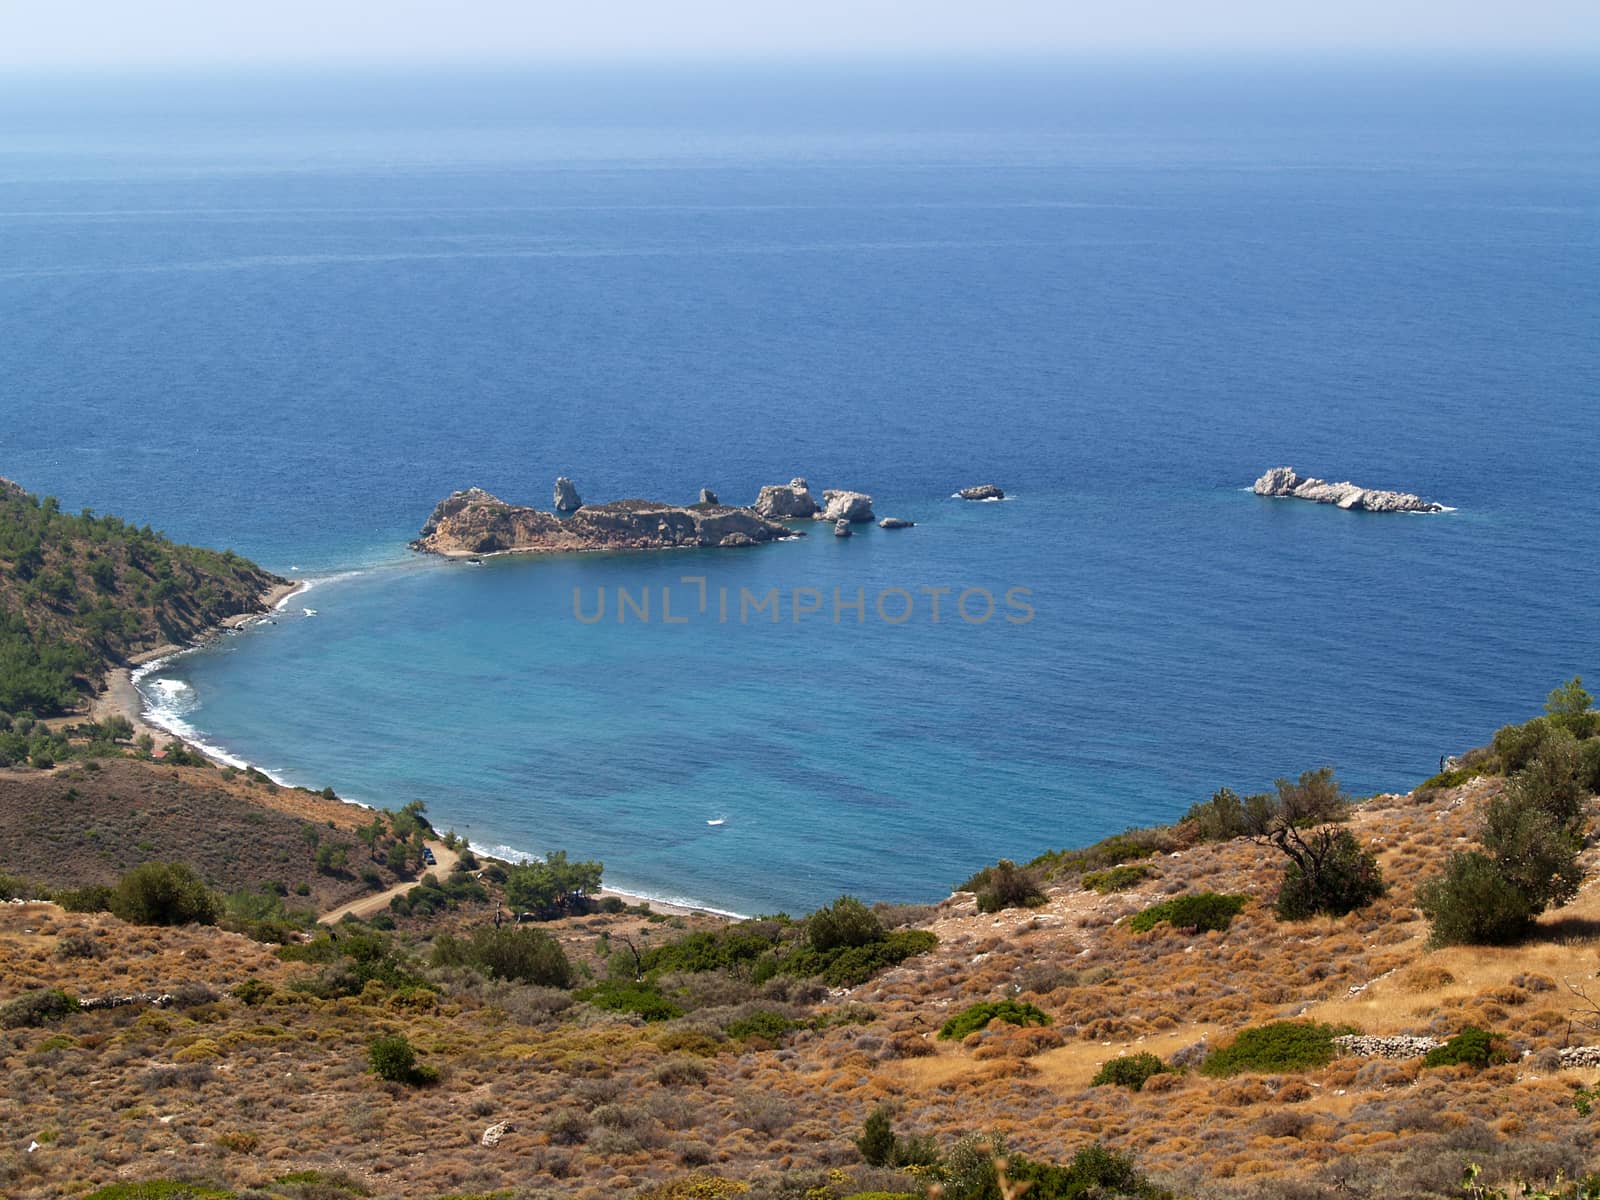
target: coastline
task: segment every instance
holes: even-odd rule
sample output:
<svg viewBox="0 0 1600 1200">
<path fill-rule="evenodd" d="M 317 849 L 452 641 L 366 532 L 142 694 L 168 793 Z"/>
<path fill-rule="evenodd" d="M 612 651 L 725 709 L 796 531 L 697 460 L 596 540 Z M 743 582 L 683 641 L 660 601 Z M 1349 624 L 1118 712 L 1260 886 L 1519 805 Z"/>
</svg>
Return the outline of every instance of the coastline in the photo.
<svg viewBox="0 0 1600 1200">
<path fill-rule="evenodd" d="M 244 768 L 251 765 L 223 755 L 214 748 L 196 744 L 192 739 L 148 719 L 148 709 L 136 681 L 141 675 L 161 663 L 202 647 L 226 630 L 243 628 L 271 612 L 280 610 L 293 597 L 311 589 L 315 580 L 285 581 L 260 596 L 261 609 L 229 617 L 188 646 L 163 645 L 130 657 L 127 665 L 109 671 L 103 689 L 90 703 L 90 718 L 97 721 L 119 714 L 131 723 L 136 737 L 147 734 L 156 740 L 180 740 L 218 767 Z M 702 915 L 731 920 L 741 919 L 741 914 L 604 887 L 599 896 L 617 898 L 631 906 L 645 904 L 653 911 L 668 916 Z M 356 810 L 370 811 L 372 806 L 342 797 L 336 802 Z M 481 856 L 502 860 L 504 856 L 479 847 L 468 846 Z M 282 788 L 295 788 L 279 779 L 272 780 Z"/>
<path fill-rule="evenodd" d="M 102 691 L 90 701 L 90 718 L 97 721 L 113 715 L 124 716 L 133 727 L 135 737 L 146 734 L 156 739 L 173 739 L 181 736 L 146 719 L 146 704 L 136 685 L 137 679 L 145 672 L 162 662 L 204 646 L 225 631 L 241 628 L 282 607 L 292 596 L 309 588 L 308 581 L 285 581 L 270 588 L 258 597 L 259 609 L 230 616 L 199 636 L 193 644 L 186 646 L 167 644 L 130 656 L 127 665 L 115 668 L 108 673 Z M 218 765 L 232 765 L 203 750 L 204 756 Z"/>
</svg>

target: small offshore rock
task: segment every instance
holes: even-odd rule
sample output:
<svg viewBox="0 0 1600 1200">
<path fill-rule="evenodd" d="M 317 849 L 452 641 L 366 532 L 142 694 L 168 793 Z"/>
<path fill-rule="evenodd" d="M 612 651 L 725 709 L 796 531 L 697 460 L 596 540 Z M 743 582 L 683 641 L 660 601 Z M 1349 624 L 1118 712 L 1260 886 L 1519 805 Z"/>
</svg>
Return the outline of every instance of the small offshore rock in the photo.
<svg viewBox="0 0 1600 1200">
<path fill-rule="evenodd" d="M 885 529 L 900 529 L 915 527 L 915 522 L 893 517 L 885 517 L 878 522 L 880 528 Z"/>
<path fill-rule="evenodd" d="M 509 1121 L 503 1121 L 492 1125 L 485 1129 L 480 1139 L 480 1144 L 485 1147 L 494 1148 L 508 1134 L 515 1131 L 515 1125 Z"/>
<path fill-rule="evenodd" d="M 563 476 L 556 479 L 554 489 L 553 507 L 559 512 L 569 513 L 574 512 L 581 508 L 583 502 L 570 478 Z"/>
<path fill-rule="evenodd" d="M 1331 483 L 1321 479 L 1301 477 L 1290 467 L 1277 467 L 1270 469 L 1255 481 L 1252 491 L 1258 496 L 1296 498 L 1314 502 L 1332 504 L 1342 509 L 1375 512 L 1405 512 L 1438 513 L 1446 511 L 1445 505 L 1423 500 L 1415 494 L 1360 487 L 1347 481 Z"/>
<path fill-rule="evenodd" d="M 769 520 L 783 520 L 804 519 L 814 516 L 819 510 L 819 506 L 811 494 L 806 479 L 797 476 L 786 485 L 770 485 L 762 487 L 753 507 L 756 513 Z"/>
<path fill-rule="evenodd" d="M 834 537 L 840 537 L 847 538 L 852 536 L 851 523 L 847 518 L 840 518 L 835 521 L 834 528 Z"/>
<path fill-rule="evenodd" d="M 700 489 L 698 503 L 703 504 L 716 505 L 720 503 L 716 492 L 711 489 L 704 487 Z"/>
<path fill-rule="evenodd" d="M 968 501 L 1001 500 L 1005 498 L 1005 494 L 1001 488 L 993 484 L 983 484 L 963 488 L 956 493 L 957 497 Z"/>
<path fill-rule="evenodd" d="M 842 520 L 854 523 L 874 521 L 871 496 L 860 492 L 843 490 L 824 490 L 824 510 L 818 519 L 836 522 Z"/>
</svg>

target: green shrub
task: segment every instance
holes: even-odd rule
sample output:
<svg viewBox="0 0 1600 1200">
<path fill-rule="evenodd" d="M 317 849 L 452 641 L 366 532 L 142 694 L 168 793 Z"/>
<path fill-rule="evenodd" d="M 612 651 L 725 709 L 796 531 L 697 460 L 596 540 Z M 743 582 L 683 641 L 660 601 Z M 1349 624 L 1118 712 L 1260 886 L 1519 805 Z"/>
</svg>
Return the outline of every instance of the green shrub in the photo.
<svg viewBox="0 0 1600 1200">
<path fill-rule="evenodd" d="M 792 1019 L 776 1011 L 762 1010 L 731 1022 L 724 1028 L 727 1035 L 732 1039 L 759 1038 L 776 1045 L 790 1032 L 803 1027 L 803 1023 Z"/>
<path fill-rule="evenodd" d="M 1145 864 L 1128 864 L 1097 872 L 1086 873 L 1080 881 L 1083 888 L 1104 895 L 1130 888 L 1155 875 L 1154 869 Z"/>
<path fill-rule="evenodd" d="M 725 970 L 736 974 L 750 971 L 758 960 L 773 953 L 786 933 L 794 928 L 786 922 L 758 919 L 740 922 L 713 930 L 695 932 L 670 942 L 648 948 L 641 955 L 640 969 L 647 974 L 666 972 L 701 973 L 714 970 Z"/>
<path fill-rule="evenodd" d="M 1430 777 L 1417 786 L 1417 791 L 1441 790 L 1451 788 L 1488 773 L 1483 765 L 1468 767 L 1464 766 L 1444 771 Z"/>
<path fill-rule="evenodd" d="M 112 899 L 112 890 L 104 885 L 88 885 L 84 887 L 60 891 L 55 894 L 55 901 L 66 911 L 80 913 L 88 913 L 110 911 Z"/>
<path fill-rule="evenodd" d="M 1428 1052 L 1424 1059 L 1424 1067 L 1431 1068 L 1447 1066 L 1465 1065 L 1480 1069 L 1513 1061 L 1514 1056 L 1501 1036 L 1479 1028 L 1469 1026 L 1440 1046 Z"/>
<path fill-rule="evenodd" d="M 1556 730 L 1547 717 L 1539 717 L 1520 725 L 1508 725 L 1496 731 L 1491 743 L 1491 748 L 1500 761 L 1502 769 L 1507 775 L 1520 770 L 1534 757 L 1545 741 Z"/>
<path fill-rule="evenodd" d="M 982 881 L 974 891 L 979 912 L 990 913 L 1020 907 L 1036 907 L 1045 903 L 1046 897 L 1033 870 L 1019 867 L 1010 860 L 1003 859 L 980 874 Z"/>
<path fill-rule="evenodd" d="M 43 989 L 24 993 L 0 1006 L 0 1028 L 38 1027 L 80 1011 L 77 1000 L 60 989 Z"/>
<path fill-rule="evenodd" d="M 974 1004 L 947 1019 L 937 1033 L 941 1040 L 960 1040 L 977 1031 L 987 1028 L 992 1021 L 999 1020 L 1018 1026 L 1047 1026 L 1052 1023 L 1050 1016 L 1030 1003 L 1007 999 Z"/>
<path fill-rule="evenodd" d="M 806 920 L 806 938 L 812 949 L 821 953 L 834 950 L 858 947 L 883 940 L 887 934 L 877 916 L 857 898 L 842 895 L 832 904 L 818 909 Z"/>
<path fill-rule="evenodd" d="M 1224 787 L 1215 792 L 1210 800 L 1191 806 L 1182 819 L 1183 824 L 1192 826 L 1200 841 L 1223 841 L 1245 836 L 1260 836 L 1266 832 L 1274 813 L 1273 797 L 1265 794 L 1257 794 L 1242 798 L 1231 789 Z"/>
<path fill-rule="evenodd" d="M 1145 1082 L 1153 1076 L 1173 1071 L 1161 1059 L 1152 1053 L 1143 1052 L 1135 1054 L 1116 1057 L 1104 1063 L 1091 1081 L 1091 1086 L 1115 1085 L 1127 1087 L 1134 1091 L 1141 1090 Z"/>
<path fill-rule="evenodd" d="M 1417 889 L 1418 907 L 1431 924 L 1431 942 L 1435 945 L 1503 945 L 1518 941 L 1531 929 L 1535 916 L 1530 899 L 1506 878 L 1493 859 L 1477 850 L 1450 854 L 1443 875 L 1427 881 Z"/>
<path fill-rule="evenodd" d="M 1275 905 L 1276 914 L 1280 920 L 1302 920 L 1319 913 L 1341 916 L 1365 906 L 1387 891 L 1375 855 L 1363 848 L 1348 829 L 1317 829 L 1307 838 L 1296 828 L 1285 825 L 1274 831 L 1273 841 L 1292 860 L 1286 865 Z"/>
<path fill-rule="evenodd" d="M 45 898 L 49 894 L 45 889 L 20 877 L 0 872 L 0 900 Z"/>
<path fill-rule="evenodd" d="M 1132 1157 L 1118 1154 L 1096 1143 L 1079 1149 L 1067 1166 L 1035 1162 L 1019 1155 L 1010 1156 L 1006 1166 L 1007 1176 L 1013 1185 L 1027 1184 L 1026 1200 L 1099 1200 L 1106 1197 L 1136 1197 L 1142 1200 L 1170 1200 L 1171 1193 L 1157 1187 L 1138 1171 Z M 992 1195 L 998 1200 L 998 1187 Z"/>
<path fill-rule="evenodd" d="M 1334 1038 L 1351 1030 L 1314 1022 L 1282 1021 L 1243 1029 L 1227 1044 L 1212 1051 L 1201 1066 L 1201 1073 L 1213 1077 L 1223 1077 L 1245 1072 L 1274 1073 L 1307 1070 L 1327 1065 L 1335 1055 Z"/>
<path fill-rule="evenodd" d="M 215 924 L 222 910 L 217 898 L 191 868 L 181 863 L 150 862 L 136 866 L 123 875 L 111 893 L 110 908 L 115 915 L 132 924 L 154 925 Z"/>
<path fill-rule="evenodd" d="M 233 1192 L 201 1184 L 174 1181 L 120 1182 L 89 1193 L 83 1200 L 235 1200 Z"/>
<path fill-rule="evenodd" d="M 900 1138 L 893 1133 L 890 1108 L 880 1105 L 866 1118 L 862 1133 L 854 1142 L 858 1150 L 869 1165 L 880 1167 L 901 1168 L 916 1166 L 929 1166 L 938 1162 L 938 1152 L 931 1139 L 923 1137 Z"/>
<path fill-rule="evenodd" d="M 371 1070 L 386 1081 L 417 1086 L 432 1084 L 438 1080 L 437 1070 L 417 1064 L 415 1049 L 402 1033 L 379 1037 L 370 1042 L 368 1048 L 368 1059 Z"/>
<path fill-rule="evenodd" d="M 1548 718 L 1554 725 L 1569 732 L 1579 739 L 1593 737 L 1600 728 L 1600 713 L 1593 711 L 1593 696 L 1583 687 L 1581 675 L 1555 688 L 1548 696 L 1545 707 Z"/>
<path fill-rule="evenodd" d="M 766 972 L 758 968 L 753 977 L 757 983 L 777 973 L 804 977 L 817 977 L 830 987 L 854 987 L 866 982 L 880 971 L 933 949 L 938 940 L 934 934 L 921 930 L 899 930 L 878 941 L 821 953 L 807 946 L 773 961 Z"/>
<path fill-rule="evenodd" d="M 674 1019 L 683 1015 L 683 1010 L 667 998 L 653 982 L 638 982 L 622 980 L 607 980 L 578 993 L 579 998 L 602 1009 L 637 1015 L 649 1022 Z"/>
<path fill-rule="evenodd" d="M 467 965 L 493 978 L 557 988 L 570 987 L 572 980 L 571 964 L 560 943 L 544 929 L 482 926 L 475 929 L 469 939 L 462 940 L 446 933 L 436 939 L 433 952 L 434 966 Z"/>
<path fill-rule="evenodd" d="M 1129 928 L 1136 932 L 1147 932 L 1164 921 L 1179 930 L 1205 931 L 1225 931 L 1230 925 L 1233 918 L 1241 912 L 1249 897 L 1244 895 L 1200 893 L 1175 898 L 1149 907 L 1129 919 Z"/>
<path fill-rule="evenodd" d="M 1028 868 L 1039 873 L 1041 877 L 1058 877 L 1111 867 L 1175 849 L 1181 844 L 1174 830 L 1168 826 L 1126 830 L 1083 848 L 1045 852 L 1026 864 Z M 980 889 L 989 867 L 984 869 L 956 890 L 974 892 Z"/>
</svg>

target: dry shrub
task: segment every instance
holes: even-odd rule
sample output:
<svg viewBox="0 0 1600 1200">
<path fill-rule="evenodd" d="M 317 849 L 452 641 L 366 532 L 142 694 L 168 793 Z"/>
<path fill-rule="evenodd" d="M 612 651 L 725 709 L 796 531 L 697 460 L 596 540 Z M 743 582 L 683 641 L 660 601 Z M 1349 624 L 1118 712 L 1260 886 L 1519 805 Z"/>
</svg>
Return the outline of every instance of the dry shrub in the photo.
<svg viewBox="0 0 1600 1200">
<path fill-rule="evenodd" d="M 1456 978 L 1443 967 L 1426 963 L 1421 963 L 1403 971 L 1398 978 L 1401 985 L 1409 992 L 1420 993 L 1438 989 L 1454 983 Z"/>
<path fill-rule="evenodd" d="M 889 1037 L 880 1053 L 880 1059 L 905 1059 L 931 1056 L 937 1052 L 931 1040 L 912 1032 L 902 1032 Z"/>
</svg>

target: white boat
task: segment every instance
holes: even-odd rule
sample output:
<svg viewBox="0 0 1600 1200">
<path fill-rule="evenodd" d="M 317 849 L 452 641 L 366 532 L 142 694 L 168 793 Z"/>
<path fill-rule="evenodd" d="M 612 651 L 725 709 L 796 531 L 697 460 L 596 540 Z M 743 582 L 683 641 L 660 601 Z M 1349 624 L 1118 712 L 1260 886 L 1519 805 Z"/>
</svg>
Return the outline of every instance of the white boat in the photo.
<svg viewBox="0 0 1600 1200">
<path fill-rule="evenodd" d="M 303 612 L 306 617 L 313 617 L 317 615 L 317 610 L 312 608 L 304 608 Z"/>
<path fill-rule="evenodd" d="M 718 817 L 719 818 L 709 819 L 706 822 L 708 826 L 721 826 L 725 824 L 726 818 Z"/>
</svg>

